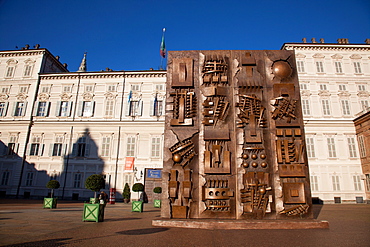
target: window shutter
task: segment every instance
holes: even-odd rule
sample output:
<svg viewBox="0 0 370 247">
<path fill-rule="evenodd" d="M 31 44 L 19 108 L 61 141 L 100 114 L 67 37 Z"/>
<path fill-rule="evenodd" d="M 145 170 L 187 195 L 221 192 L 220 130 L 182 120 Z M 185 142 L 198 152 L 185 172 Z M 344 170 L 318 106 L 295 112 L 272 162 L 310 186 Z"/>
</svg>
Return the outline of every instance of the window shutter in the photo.
<svg viewBox="0 0 370 247">
<path fill-rule="evenodd" d="M 41 142 L 39 148 L 38 156 L 43 156 L 44 148 L 45 144 L 41 144 Z"/>
<path fill-rule="evenodd" d="M 131 106 L 130 108 L 131 104 L 131 101 L 128 101 L 126 107 L 126 116 L 130 116 L 130 110 Z"/>
<path fill-rule="evenodd" d="M 136 114 L 134 115 L 138 116 L 142 116 L 143 105 L 143 101 L 141 99 L 138 103 L 136 111 Z"/>
<path fill-rule="evenodd" d="M 67 144 L 63 144 L 62 147 L 62 156 L 66 156 L 67 154 L 67 149 L 68 145 Z"/>
<path fill-rule="evenodd" d="M 49 111 L 51 103 L 52 102 L 47 102 L 46 105 L 45 113 L 46 115 L 45 114 L 46 117 L 49 116 Z"/>
<path fill-rule="evenodd" d="M 72 151 L 72 155 L 71 156 L 75 157 L 77 155 L 77 151 L 78 145 L 79 144 L 75 143 L 73 145 Z"/>
<path fill-rule="evenodd" d="M 49 146 L 49 157 L 52 157 L 53 155 L 53 151 L 54 143 L 51 143 Z"/>
<path fill-rule="evenodd" d="M 56 107 L 55 116 L 60 116 L 61 101 L 57 101 Z"/>
<path fill-rule="evenodd" d="M 39 104 L 41 102 L 37 101 L 36 101 L 34 106 L 33 109 L 32 116 L 37 116 L 37 115 Z"/>
<path fill-rule="evenodd" d="M 26 102 L 28 101 L 24 102 L 23 111 L 22 112 L 22 116 L 25 116 L 26 114 L 27 106 L 28 102 Z"/>
<path fill-rule="evenodd" d="M 85 157 L 89 157 L 90 151 L 90 144 L 87 144 L 86 142 L 85 147 Z"/>
<path fill-rule="evenodd" d="M 17 106 L 18 102 L 14 102 L 12 113 L 12 116 L 16 116 L 15 115 L 17 109 Z"/>
<path fill-rule="evenodd" d="M 95 101 L 92 102 L 91 111 L 91 117 L 95 116 L 94 115 L 95 107 Z"/>
<path fill-rule="evenodd" d="M 67 116 L 70 117 L 71 115 L 73 102 L 71 101 L 69 101 L 68 104 L 68 111 Z"/>
<path fill-rule="evenodd" d="M 13 151 L 16 153 L 18 153 L 19 147 L 19 143 L 17 143 L 16 142 L 15 147 Z"/>
<path fill-rule="evenodd" d="M 4 116 L 8 115 L 7 114 L 8 106 L 9 106 L 9 102 L 5 102 L 4 110 L 3 115 Z"/>
<path fill-rule="evenodd" d="M 150 116 L 154 116 L 155 114 L 154 110 L 155 112 L 155 104 L 154 106 L 155 100 L 153 99 L 151 99 L 150 106 Z"/>
<path fill-rule="evenodd" d="M 84 102 L 82 101 L 79 102 L 78 110 L 78 114 L 76 115 L 81 116 L 82 116 L 83 106 Z"/>
</svg>

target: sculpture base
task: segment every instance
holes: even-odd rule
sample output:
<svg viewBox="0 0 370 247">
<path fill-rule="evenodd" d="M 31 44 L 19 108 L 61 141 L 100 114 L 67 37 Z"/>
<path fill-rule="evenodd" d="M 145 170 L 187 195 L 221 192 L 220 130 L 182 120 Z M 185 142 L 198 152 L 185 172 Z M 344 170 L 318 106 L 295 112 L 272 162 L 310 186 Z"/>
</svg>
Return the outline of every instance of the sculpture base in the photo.
<svg viewBox="0 0 370 247">
<path fill-rule="evenodd" d="M 159 220 L 152 220 L 152 226 L 165 227 L 195 228 L 200 229 L 212 229 L 210 230 L 219 229 L 325 229 L 329 228 L 329 221 L 307 220 L 243 220 L 230 220 L 208 219 L 188 219 L 184 220 L 178 219 L 161 219 Z"/>
</svg>

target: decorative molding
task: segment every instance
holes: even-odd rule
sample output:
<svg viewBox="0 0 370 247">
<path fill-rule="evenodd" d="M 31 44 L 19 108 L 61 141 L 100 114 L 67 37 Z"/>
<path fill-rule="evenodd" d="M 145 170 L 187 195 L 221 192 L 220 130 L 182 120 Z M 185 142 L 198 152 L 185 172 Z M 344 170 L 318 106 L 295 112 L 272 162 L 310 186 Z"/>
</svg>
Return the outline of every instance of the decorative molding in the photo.
<svg viewBox="0 0 370 247">
<path fill-rule="evenodd" d="M 42 51 L 39 50 L 35 51 L 31 51 L 23 52 L 25 51 L 9 52 L 0 52 L 0 57 L 11 57 L 24 56 L 28 56 L 41 55 L 45 54 L 45 51 Z"/>
<path fill-rule="evenodd" d="M 349 57 L 352 59 L 361 59 L 362 57 L 358 54 L 354 54 Z"/>
<path fill-rule="evenodd" d="M 347 52 L 369 52 L 370 48 L 370 45 L 363 45 L 363 47 L 357 46 L 348 45 L 346 46 L 341 46 L 334 44 L 335 45 L 325 44 L 327 45 L 319 44 L 314 45 L 294 44 L 288 44 L 284 46 L 284 49 L 288 50 L 292 50 L 313 51 L 335 51 L 340 52 L 338 51 Z"/>
<path fill-rule="evenodd" d="M 360 97 L 369 97 L 370 95 L 370 93 L 365 91 L 362 91 L 358 92 L 357 96 Z"/>
<path fill-rule="evenodd" d="M 107 98 L 106 99 L 110 100 L 114 100 L 117 96 L 116 92 L 114 95 L 112 92 L 108 92 L 103 95 Z"/>
<path fill-rule="evenodd" d="M 301 90 L 300 92 L 302 97 L 310 97 L 312 95 L 309 90 Z"/>
<path fill-rule="evenodd" d="M 94 96 L 95 95 L 89 92 L 86 92 L 82 94 L 83 100 L 86 101 L 92 101 Z"/>
<path fill-rule="evenodd" d="M 59 96 L 61 97 L 61 101 L 69 101 L 71 98 L 73 96 L 67 93 L 63 93 Z"/>
<path fill-rule="evenodd" d="M 301 53 L 297 53 L 296 56 L 296 58 L 304 58 L 307 56 Z"/>
<path fill-rule="evenodd" d="M 341 59 L 344 57 L 342 55 L 336 54 L 332 56 L 331 55 L 332 59 Z"/>
<path fill-rule="evenodd" d="M 349 97 L 350 97 L 351 94 L 346 91 L 340 91 L 338 94 L 338 96 L 342 98 Z"/>
<path fill-rule="evenodd" d="M 64 80 L 81 78 L 82 79 L 94 79 L 115 78 L 151 78 L 155 78 L 166 77 L 166 71 L 162 71 L 164 72 L 155 73 L 151 72 L 144 72 L 126 73 L 120 72 L 114 73 L 110 73 L 102 72 L 102 74 L 101 75 L 98 71 L 97 74 L 77 74 L 74 72 L 70 73 L 56 74 L 44 74 L 40 75 L 41 79 L 44 80 L 59 80 L 64 79 Z"/>
<path fill-rule="evenodd" d="M 38 96 L 39 101 L 48 101 L 50 96 L 49 94 L 45 93 L 40 93 Z"/>
<path fill-rule="evenodd" d="M 20 101 L 25 101 L 27 98 L 29 96 L 23 93 L 18 93 L 20 94 L 16 95 L 17 100 Z"/>
<path fill-rule="evenodd" d="M 324 58 L 326 57 L 322 54 L 318 53 L 315 54 L 311 57 L 318 58 Z"/>
<path fill-rule="evenodd" d="M 9 95 L 4 93 L 0 93 L 0 100 L 5 101 L 9 98 Z"/>
<path fill-rule="evenodd" d="M 320 90 L 318 94 L 319 96 L 324 97 L 329 97 L 332 95 L 328 92 L 330 91 L 324 90 Z"/>
</svg>

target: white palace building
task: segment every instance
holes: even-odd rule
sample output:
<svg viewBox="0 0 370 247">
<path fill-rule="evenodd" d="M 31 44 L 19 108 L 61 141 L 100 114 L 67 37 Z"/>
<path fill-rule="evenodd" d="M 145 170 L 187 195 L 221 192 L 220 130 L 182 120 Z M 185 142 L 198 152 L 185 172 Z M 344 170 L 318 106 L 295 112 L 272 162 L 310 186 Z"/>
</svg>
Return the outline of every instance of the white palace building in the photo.
<svg viewBox="0 0 370 247">
<path fill-rule="evenodd" d="M 161 170 L 163 166 L 163 143 L 166 70 L 120 71 L 112 71 L 86 72 L 86 54 L 77 72 L 69 72 L 61 62 L 47 50 L 36 45 L 32 50 L 28 45 L 20 50 L 0 51 L 0 196 L 6 196 L 26 198 L 42 198 L 48 195 L 47 182 L 52 179 L 58 180 L 62 186 L 54 192 L 56 197 L 66 199 L 85 200 L 94 194 L 83 187 L 85 179 L 92 174 L 102 174 L 106 181 L 106 193 L 114 187 L 118 201 L 121 197 L 125 182 L 131 186 L 138 182 L 144 183 L 149 202 L 153 197 L 152 188 L 161 185 Z M 368 39 L 364 44 L 349 44 L 347 39 L 340 39 L 338 43 L 324 43 L 324 41 L 309 43 L 285 43 L 281 49 L 295 50 L 300 83 L 311 179 L 312 195 L 328 203 L 365 202 L 365 177 L 361 170 L 360 155 L 353 122 L 356 114 L 369 106 L 370 62 L 370 44 Z"/>
</svg>

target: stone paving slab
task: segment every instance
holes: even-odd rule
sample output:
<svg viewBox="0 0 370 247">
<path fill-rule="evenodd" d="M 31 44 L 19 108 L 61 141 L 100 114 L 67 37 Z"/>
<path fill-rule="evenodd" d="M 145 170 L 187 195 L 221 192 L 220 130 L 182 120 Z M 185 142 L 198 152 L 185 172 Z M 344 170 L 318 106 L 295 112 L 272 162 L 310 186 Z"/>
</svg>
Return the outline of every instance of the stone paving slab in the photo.
<svg viewBox="0 0 370 247">
<path fill-rule="evenodd" d="M 314 205 L 314 210 L 317 220 L 327 220 L 330 224 L 330 229 L 280 230 L 226 230 L 190 229 L 152 226 L 152 221 L 160 219 L 160 209 L 154 208 L 152 204 L 144 204 L 144 212 L 131 212 L 131 204 L 117 203 L 106 207 L 104 222 L 82 222 L 83 203 L 76 203 L 59 201 L 57 209 L 42 209 L 42 201 L 18 200 L 9 201 L 4 199 L 0 199 L 0 246 L 136 246 L 225 246 L 333 246 L 370 246 L 370 204 L 342 204 Z"/>
</svg>

